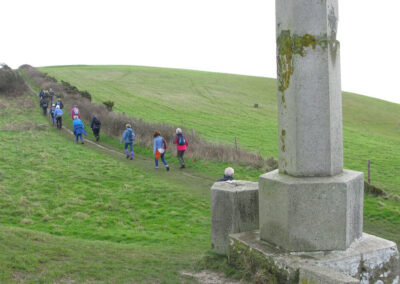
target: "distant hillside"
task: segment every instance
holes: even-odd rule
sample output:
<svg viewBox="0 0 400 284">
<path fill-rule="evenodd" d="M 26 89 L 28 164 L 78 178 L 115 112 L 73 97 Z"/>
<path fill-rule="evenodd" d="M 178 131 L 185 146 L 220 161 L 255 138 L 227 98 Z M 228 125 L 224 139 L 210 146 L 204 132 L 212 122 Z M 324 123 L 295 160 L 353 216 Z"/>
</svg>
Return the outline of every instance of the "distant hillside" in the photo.
<svg viewBox="0 0 400 284">
<path fill-rule="evenodd" d="M 275 79 L 185 70 L 129 66 L 57 66 L 38 68 L 59 80 L 67 81 L 81 89 L 87 90 L 92 94 L 94 102 L 100 103 L 107 100 L 115 101 L 115 111 L 121 112 L 153 122 L 164 122 L 183 126 L 188 129 L 192 128 L 203 137 L 211 141 L 232 144 L 236 135 L 240 147 L 261 153 L 265 156 L 277 156 L 277 141 L 276 84 Z M 366 172 L 367 160 L 371 159 L 372 182 L 392 194 L 400 195 L 400 105 L 355 94 L 343 93 L 344 153 L 345 167 L 347 168 Z M 258 104 L 258 108 L 253 107 Z"/>
</svg>

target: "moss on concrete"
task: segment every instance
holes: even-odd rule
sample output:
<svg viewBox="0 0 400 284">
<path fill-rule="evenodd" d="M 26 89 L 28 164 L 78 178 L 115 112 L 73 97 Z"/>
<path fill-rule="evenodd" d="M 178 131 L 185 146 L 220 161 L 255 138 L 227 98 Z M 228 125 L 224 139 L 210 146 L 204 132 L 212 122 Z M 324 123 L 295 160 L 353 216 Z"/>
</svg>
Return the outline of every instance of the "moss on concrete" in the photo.
<svg viewBox="0 0 400 284">
<path fill-rule="evenodd" d="M 282 93 L 281 98 L 281 103 L 284 104 L 285 102 L 285 90 L 289 88 L 291 75 L 293 74 L 294 70 L 294 56 L 299 55 L 303 57 L 306 55 L 306 49 L 310 47 L 314 49 L 318 46 L 324 49 L 328 48 L 329 41 L 326 36 L 321 38 L 317 38 L 309 34 L 299 35 L 294 34 L 292 35 L 290 30 L 283 30 L 280 34 L 277 39 L 277 49 L 278 53 L 277 57 L 278 71 L 278 80 L 279 84 L 278 89 Z"/>
<path fill-rule="evenodd" d="M 274 261 L 258 251 L 250 248 L 242 244 L 236 240 L 231 239 L 231 243 L 229 247 L 228 260 L 229 264 L 233 266 L 237 269 L 244 272 L 245 278 L 251 279 L 253 283 L 299 283 L 299 270 L 292 269 L 278 266 Z"/>
</svg>

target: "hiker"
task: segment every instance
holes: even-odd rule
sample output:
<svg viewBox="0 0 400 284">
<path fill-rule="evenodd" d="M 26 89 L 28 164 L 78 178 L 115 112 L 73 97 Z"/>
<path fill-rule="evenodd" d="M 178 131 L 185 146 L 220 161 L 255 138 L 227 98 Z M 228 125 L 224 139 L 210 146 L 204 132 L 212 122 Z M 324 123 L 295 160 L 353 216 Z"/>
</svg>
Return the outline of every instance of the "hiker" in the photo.
<svg viewBox="0 0 400 284">
<path fill-rule="evenodd" d="M 131 161 L 134 157 L 133 147 L 133 143 L 135 139 L 135 134 L 132 129 L 130 124 L 126 124 L 126 128 L 121 139 L 121 143 L 123 142 L 125 143 L 124 147 L 127 160 L 129 157 Z M 129 154 L 128 145 L 130 149 L 130 156 Z"/>
<path fill-rule="evenodd" d="M 54 93 L 52 89 L 50 87 L 49 93 L 51 101 L 51 104 L 53 104 Z"/>
<path fill-rule="evenodd" d="M 78 108 L 76 104 L 71 110 L 71 118 L 74 119 L 74 116 L 78 116 L 79 120 L 80 118 L 81 117 L 79 108 Z"/>
<path fill-rule="evenodd" d="M 180 169 L 181 169 L 185 168 L 185 163 L 183 157 L 184 154 L 188 144 L 187 140 L 183 134 L 181 129 L 177 127 L 176 132 L 176 137 L 173 143 L 177 145 L 177 156 L 179 161 L 181 165 Z"/>
<path fill-rule="evenodd" d="M 49 94 L 48 90 L 44 90 L 44 93 L 43 98 L 45 98 L 47 101 L 49 98 Z"/>
<path fill-rule="evenodd" d="M 60 129 L 62 128 L 62 120 L 63 112 L 58 104 L 57 106 L 56 104 L 56 108 L 54 114 L 54 115 L 56 122 L 57 128 Z"/>
<path fill-rule="evenodd" d="M 226 168 L 224 173 L 224 177 L 216 181 L 219 182 L 226 181 L 230 181 L 234 180 L 233 175 L 234 177 L 234 169 L 231 167 L 227 167 L 229 168 Z"/>
<path fill-rule="evenodd" d="M 74 116 L 73 125 L 73 130 L 74 134 L 76 137 L 76 143 L 78 143 L 78 139 L 80 136 L 81 144 L 84 144 L 84 141 L 82 135 L 83 133 L 86 137 L 88 135 L 84 129 L 84 125 L 82 121 L 80 120 L 78 116 Z"/>
<path fill-rule="evenodd" d="M 96 141 L 99 141 L 99 134 L 101 126 L 101 121 L 97 118 L 95 114 L 94 113 L 92 119 L 91 124 L 91 128 L 96 139 Z"/>
<path fill-rule="evenodd" d="M 42 97 L 43 99 L 44 93 L 43 89 L 41 89 L 39 95 L 41 101 Z"/>
<path fill-rule="evenodd" d="M 47 114 L 48 102 L 45 97 L 41 97 L 43 98 L 40 101 L 40 107 L 42 107 L 43 115 L 46 115 Z"/>
<path fill-rule="evenodd" d="M 56 106 L 59 105 L 61 110 L 62 108 L 63 110 L 63 104 L 60 98 L 58 98 L 56 102 Z"/>
<path fill-rule="evenodd" d="M 50 112 L 50 113 L 52 120 L 53 126 L 56 126 L 56 119 L 55 114 L 56 106 L 57 105 L 53 104 L 52 105 L 49 112 Z"/>
<path fill-rule="evenodd" d="M 167 145 L 166 140 L 162 137 L 160 132 L 158 131 L 156 131 L 153 136 L 154 137 L 153 142 L 153 154 L 155 157 L 155 169 L 158 169 L 158 160 L 160 157 L 165 166 L 167 171 L 169 171 L 169 167 L 164 157 L 167 147 Z"/>
</svg>

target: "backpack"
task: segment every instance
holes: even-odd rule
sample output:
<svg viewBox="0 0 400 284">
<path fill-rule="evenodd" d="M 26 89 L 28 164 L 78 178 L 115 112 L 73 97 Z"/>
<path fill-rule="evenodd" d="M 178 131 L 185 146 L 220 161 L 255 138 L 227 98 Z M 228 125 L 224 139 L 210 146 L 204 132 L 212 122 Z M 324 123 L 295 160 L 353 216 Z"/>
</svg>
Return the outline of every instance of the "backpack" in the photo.
<svg viewBox="0 0 400 284">
<path fill-rule="evenodd" d="M 163 137 L 163 147 L 166 151 L 167 147 L 167 143 L 165 139 Z"/>
<path fill-rule="evenodd" d="M 181 134 L 182 135 L 178 135 L 178 145 L 186 145 L 186 141 L 184 136 Z"/>
<path fill-rule="evenodd" d="M 79 109 L 78 108 L 74 108 L 74 115 L 79 115 Z"/>
<path fill-rule="evenodd" d="M 128 129 L 127 136 L 128 140 L 131 141 L 133 140 L 133 131 L 131 130 L 130 132 Z"/>
<path fill-rule="evenodd" d="M 56 117 L 61 118 L 62 117 L 62 113 L 60 112 L 58 112 L 56 116 Z"/>
<path fill-rule="evenodd" d="M 101 124 L 100 120 L 96 118 L 95 118 L 94 122 L 94 126 L 98 128 L 100 128 Z"/>
<path fill-rule="evenodd" d="M 45 100 L 42 104 L 42 106 L 47 108 L 48 106 L 48 102 Z"/>
</svg>

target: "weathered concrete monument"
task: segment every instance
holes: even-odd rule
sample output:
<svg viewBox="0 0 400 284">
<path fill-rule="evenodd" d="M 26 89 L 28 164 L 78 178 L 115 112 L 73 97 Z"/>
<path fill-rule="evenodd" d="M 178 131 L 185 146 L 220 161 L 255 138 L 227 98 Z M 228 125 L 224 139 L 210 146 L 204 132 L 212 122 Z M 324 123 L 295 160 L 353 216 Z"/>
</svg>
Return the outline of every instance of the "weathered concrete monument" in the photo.
<svg viewBox="0 0 400 284">
<path fill-rule="evenodd" d="M 399 254 L 395 243 L 363 233 L 363 216 L 364 180 L 363 173 L 343 169 L 342 106 L 340 75 L 340 45 L 336 38 L 338 21 L 338 0 L 276 0 L 277 62 L 278 68 L 277 79 L 279 151 L 279 169 L 260 176 L 258 187 L 259 225 L 259 230 L 248 232 L 230 226 L 225 235 L 230 233 L 228 240 L 220 242 L 227 247 L 229 260 L 235 265 L 255 262 L 280 283 L 399 283 Z M 221 218 L 221 213 L 217 213 L 218 204 L 212 196 L 213 223 L 212 237 L 221 225 L 221 220 L 230 219 L 229 224 L 238 223 L 233 212 Z M 211 196 L 220 195 L 218 187 Z M 235 200 L 236 204 L 241 204 L 241 200 Z M 220 222 L 217 226 L 213 218 Z M 224 253 L 223 249 L 215 252 Z"/>
</svg>

